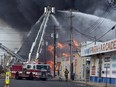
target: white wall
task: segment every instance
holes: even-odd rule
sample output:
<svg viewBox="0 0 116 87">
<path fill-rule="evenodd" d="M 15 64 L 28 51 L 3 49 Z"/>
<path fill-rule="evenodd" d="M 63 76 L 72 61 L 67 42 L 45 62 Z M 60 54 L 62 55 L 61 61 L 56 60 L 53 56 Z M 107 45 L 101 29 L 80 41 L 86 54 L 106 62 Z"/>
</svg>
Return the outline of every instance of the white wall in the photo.
<svg viewBox="0 0 116 87">
<path fill-rule="evenodd" d="M 108 64 L 109 66 L 107 69 L 107 77 L 112 78 L 116 78 L 116 52 L 110 52 L 112 53 L 107 53 L 103 56 L 102 57 L 102 68 L 101 75 L 102 77 L 106 77 L 106 69 L 105 65 Z M 99 59 L 98 58 L 94 56 L 94 57 L 91 58 L 90 71 L 90 76 L 95 76 L 97 76 L 98 78 L 99 74 Z M 93 75 L 92 72 L 92 66 L 96 66 L 95 69 L 95 74 Z M 109 57 L 109 61 L 106 62 L 105 59 L 107 57 Z"/>
</svg>

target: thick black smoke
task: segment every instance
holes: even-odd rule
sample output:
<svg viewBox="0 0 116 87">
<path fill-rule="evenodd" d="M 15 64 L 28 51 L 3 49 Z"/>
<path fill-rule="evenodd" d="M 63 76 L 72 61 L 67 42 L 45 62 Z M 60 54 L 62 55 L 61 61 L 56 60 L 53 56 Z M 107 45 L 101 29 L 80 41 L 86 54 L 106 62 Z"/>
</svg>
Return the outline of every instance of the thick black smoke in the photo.
<svg viewBox="0 0 116 87">
<path fill-rule="evenodd" d="M 95 15 L 104 17 L 104 13 L 105 14 L 111 10 L 111 6 L 108 4 L 107 0 L 0 0 L 0 20 L 2 19 L 4 21 L 12 27 L 18 30 L 23 31 L 29 31 L 31 28 L 35 30 L 34 32 L 32 31 L 31 35 L 23 42 L 25 42 L 22 47 L 19 53 L 21 55 L 25 58 L 27 58 L 30 50 L 30 48 L 38 30 L 38 28 L 40 25 L 33 26 L 35 23 L 40 17 L 43 13 L 44 11 L 44 7 L 49 5 L 50 6 L 54 6 L 56 10 L 67 10 L 72 9 L 77 10 L 84 13 L 94 14 Z M 57 13 L 55 15 L 60 23 L 62 23 L 62 25 L 66 25 L 65 23 L 68 22 L 65 17 L 67 17 L 63 14 Z M 71 32 L 67 32 L 67 30 L 66 31 L 62 32 L 60 36 L 63 37 L 62 35 L 66 35 L 64 36 L 67 37 L 64 42 L 67 42 L 65 41 L 69 40 L 69 33 Z M 105 18 L 108 17 L 111 19 L 114 19 L 115 15 L 114 11 L 112 11 L 110 12 L 114 15 L 112 16 L 109 14 L 105 16 Z M 82 22 L 82 24 L 78 24 L 80 27 L 85 25 L 86 24 Z M 78 19 L 76 20 L 74 24 L 76 25 L 77 23 L 78 22 L 76 21 L 80 19 L 77 17 L 74 18 Z M 51 38 L 49 38 L 50 44 L 53 43 L 53 39 L 52 41 Z M 63 41 L 65 39 L 63 38 L 59 40 Z M 68 29 L 69 26 L 68 26 L 64 28 Z M 80 28 L 83 33 L 84 30 Z M 42 56 L 46 53 L 44 52 Z M 61 19 L 63 19 L 64 18 L 63 22 Z M 62 31 L 64 30 L 60 30 L 58 31 Z M 87 27 L 83 28 L 86 29 Z M 100 20 L 96 21 L 99 22 L 99 21 Z M 51 23 L 53 22 L 48 22 Z M 84 18 L 83 20 L 85 20 Z M 68 25 L 68 23 L 66 24 Z M 50 32 L 49 35 L 50 36 Z M 111 16 L 108 16 L 109 15 Z M 80 18 L 81 20 L 81 17 Z M 65 33 L 67 34 L 64 34 Z M 81 39 L 81 36 L 80 37 Z M 23 54 L 25 55 L 22 55 Z"/>
<path fill-rule="evenodd" d="M 105 0 L 0 0 L 0 19 L 4 20 L 6 22 L 11 26 L 20 30 L 24 30 L 25 28 L 25 31 L 29 30 L 31 27 L 39 18 L 43 13 L 44 9 L 44 7 L 50 5 L 50 6 L 54 6 L 57 10 L 67 10 L 72 8 L 73 9 L 81 11 L 81 12 L 94 13 L 94 11 L 96 8 L 97 7 L 103 7 L 106 2 Z"/>
</svg>

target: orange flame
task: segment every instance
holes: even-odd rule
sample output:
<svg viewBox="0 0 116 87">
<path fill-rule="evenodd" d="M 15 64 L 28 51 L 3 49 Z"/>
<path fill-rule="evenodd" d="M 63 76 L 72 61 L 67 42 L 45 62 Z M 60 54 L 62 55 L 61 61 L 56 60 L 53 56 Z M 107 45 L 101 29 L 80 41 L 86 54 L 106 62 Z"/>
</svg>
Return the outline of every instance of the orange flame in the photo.
<svg viewBox="0 0 116 87">
<path fill-rule="evenodd" d="M 62 56 L 67 57 L 71 56 L 70 55 L 69 53 L 62 53 Z"/>
<path fill-rule="evenodd" d="M 54 49 L 55 48 L 51 45 L 48 46 L 48 51 L 49 51 L 53 54 Z"/>
<path fill-rule="evenodd" d="M 48 63 L 46 64 L 49 64 L 51 69 L 54 70 L 54 62 L 50 60 L 46 62 Z"/>
<path fill-rule="evenodd" d="M 65 46 L 61 43 L 59 42 L 58 41 L 57 46 L 59 49 L 63 49 L 64 47 Z"/>
<path fill-rule="evenodd" d="M 75 40 L 73 40 L 73 46 L 77 48 L 79 46 L 77 41 Z"/>
</svg>

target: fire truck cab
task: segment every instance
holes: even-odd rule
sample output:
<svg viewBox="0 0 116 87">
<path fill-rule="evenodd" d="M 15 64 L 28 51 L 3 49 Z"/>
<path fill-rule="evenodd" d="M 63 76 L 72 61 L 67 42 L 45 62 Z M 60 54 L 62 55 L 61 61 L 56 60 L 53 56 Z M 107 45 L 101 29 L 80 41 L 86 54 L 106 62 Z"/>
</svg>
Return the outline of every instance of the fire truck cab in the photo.
<svg viewBox="0 0 116 87">
<path fill-rule="evenodd" d="M 30 80 L 37 79 L 47 80 L 47 79 L 51 78 L 51 73 L 49 64 L 26 64 L 22 65 L 18 64 L 20 65 L 12 65 L 11 70 L 12 77 L 13 75 L 15 79 L 20 79 L 25 78 Z"/>
</svg>

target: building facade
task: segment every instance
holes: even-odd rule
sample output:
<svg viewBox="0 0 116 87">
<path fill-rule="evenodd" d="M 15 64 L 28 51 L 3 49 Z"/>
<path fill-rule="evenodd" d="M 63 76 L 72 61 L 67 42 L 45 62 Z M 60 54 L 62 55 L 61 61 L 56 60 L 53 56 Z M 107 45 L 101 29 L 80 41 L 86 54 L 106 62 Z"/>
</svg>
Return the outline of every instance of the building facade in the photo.
<svg viewBox="0 0 116 87">
<path fill-rule="evenodd" d="M 100 82 L 105 83 L 116 84 L 116 39 L 115 39 L 105 42 L 94 45 L 90 45 L 85 47 L 81 49 L 81 56 L 86 57 L 91 57 L 90 70 L 90 81 L 95 82 Z"/>
<path fill-rule="evenodd" d="M 74 75 L 74 80 L 80 80 L 81 76 L 81 58 L 79 53 L 75 52 L 73 55 L 73 61 L 72 59 L 73 64 L 72 71 Z M 70 75 L 71 72 L 70 67 L 71 67 L 70 62 L 70 57 L 63 57 L 61 58 L 57 58 L 56 62 L 58 63 L 56 64 L 60 64 L 59 70 L 62 77 L 62 78 L 66 79 L 65 78 L 64 72 L 66 68 L 68 69 L 69 73 L 68 78 L 69 76 L 69 80 L 71 76 L 70 77 L 71 73 Z"/>
</svg>

